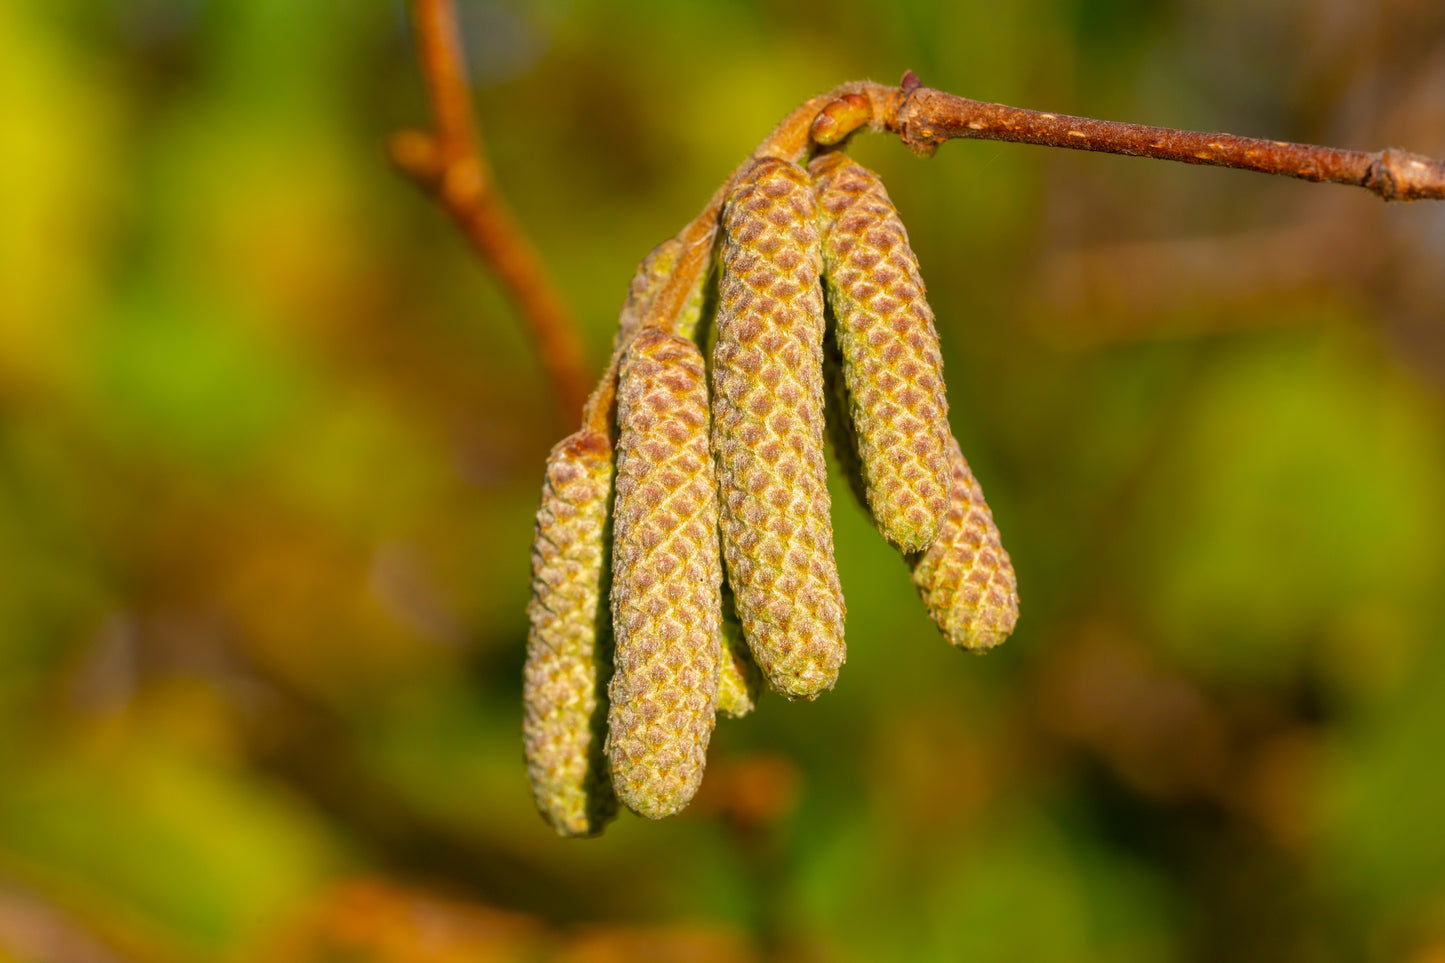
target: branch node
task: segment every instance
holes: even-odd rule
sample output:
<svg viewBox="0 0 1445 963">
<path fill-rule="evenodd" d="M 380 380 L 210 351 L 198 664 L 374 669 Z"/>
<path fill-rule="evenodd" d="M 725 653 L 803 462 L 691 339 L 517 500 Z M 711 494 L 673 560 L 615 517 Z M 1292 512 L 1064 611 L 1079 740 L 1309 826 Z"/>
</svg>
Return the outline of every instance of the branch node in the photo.
<svg viewBox="0 0 1445 963">
<path fill-rule="evenodd" d="M 473 156 L 464 156 L 446 165 L 440 184 L 442 198 L 449 204 L 459 208 L 468 209 L 476 206 L 487 192 L 487 178 L 481 163 Z"/>
<path fill-rule="evenodd" d="M 1425 156 L 1397 149 L 1387 149 L 1373 156 L 1360 185 L 1374 192 L 1387 201 L 1445 198 L 1445 163 Z"/>
<path fill-rule="evenodd" d="M 902 141 L 911 151 L 920 156 L 931 157 L 946 137 L 940 137 L 932 125 L 916 121 L 919 115 L 929 116 L 928 94 L 934 92 L 922 85 L 910 70 L 906 75 L 900 88 L 902 95 L 890 128 L 898 133 Z"/>
<path fill-rule="evenodd" d="M 445 169 L 445 164 L 439 144 L 433 135 L 419 130 L 402 130 L 392 135 L 387 142 L 387 154 L 393 166 L 404 175 L 423 184 L 431 184 L 439 180 Z"/>
</svg>

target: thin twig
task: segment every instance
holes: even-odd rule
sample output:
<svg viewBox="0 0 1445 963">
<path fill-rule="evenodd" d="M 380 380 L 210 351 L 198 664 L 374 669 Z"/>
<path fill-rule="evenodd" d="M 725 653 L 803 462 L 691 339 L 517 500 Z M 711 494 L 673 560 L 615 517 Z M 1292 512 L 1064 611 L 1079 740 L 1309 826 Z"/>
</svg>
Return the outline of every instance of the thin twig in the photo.
<svg viewBox="0 0 1445 963">
<path fill-rule="evenodd" d="M 1387 200 L 1445 198 L 1445 162 L 1403 151 L 1389 150 L 1372 154 L 1217 134 L 1205 134 L 1071 117 L 980 102 L 927 88 L 909 71 L 898 88 L 871 82 L 851 82 L 808 101 L 790 114 L 726 180 L 697 217 L 677 235 L 683 250 L 667 281 L 653 300 L 645 324 L 665 327 L 677 314 L 707 260 L 714 239 L 722 203 L 739 175 L 763 156 L 799 161 L 810 152 L 834 147 L 862 128 L 895 132 L 913 151 L 928 153 L 944 140 L 955 138 L 1003 140 L 1231 167 L 1365 187 Z M 585 419 L 596 430 L 606 430 L 610 419 L 618 360 L 626 346 L 620 344 L 589 402 Z"/>
<path fill-rule="evenodd" d="M 403 131 L 393 136 L 388 146 L 393 165 L 434 197 L 454 219 L 485 263 L 491 268 L 526 325 L 565 420 L 572 422 L 580 411 L 587 393 L 587 378 L 580 341 L 570 315 L 535 250 L 498 191 L 484 153 L 471 102 L 453 0 L 414 0 L 412 9 L 417 41 L 435 128 L 433 132 Z"/>
<path fill-rule="evenodd" d="M 1398 150 L 1371 154 L 1214 134 L 1203 134 L 1049 114 L 975 101 L 923 87 L 910 70 L 898 88 L 872 82 L 851 82 L 804 103 L 786 118 L 727 179 L 696 218 L 677 235 L 683 249 L 666 283 L 654 298 L 646 320 L 647 326 L 667 326 L 678 313 L 710 254 L 723 201 L 740 174 L 763 156 L 799 161 L 812 151 L 833 148 L 864 127 L 896 133 L 913 150 L 928 154 L 941 142 L 955 137 L 1015 141 L 1248 169 L 1318 181 L 1327 180 L 1367 187 L 1387 200 L 1445 197 L 1445 163 Z M 610 420 L 618 361 L 626 345 L 619 344 L 587 407 L 584 420 L 596 430 L 605 430 Z"/>
<path fill-rule="evenodd" d="M 928 153 L 946 139 L 965 138 L 1016 142 L 1234 168 L 1287 176 L 1315 182 L 1330 182 L 1364 187 L 1386 200 L 1445 199 L 1445 161 L 1395 149 L 1371 153 L 1243 137 L 1221 133 L 1202 133 L 1060 115 L 977 101 L 921 86 L 910 71 L 902 83 L 903 96 L 896 113 L 885 126 L 916 151 Z"/>
<path fill-rule="evenodd" d="M 852 82 L 806 102 L 789 116 L 729 178 L 678 238 L 683 244 L 676 266 L 654 299 L 646 325 L 665 325 L 674 317 L 708 259 L 723 198 L 738 175 L 763 155 L 799 160 L 812 150 L 831 148 L 864 127 L 892 132 L 917 153 L 931 153 L 942 141 L 959 138 L 1017 142 L 1233 168 L 1364 187 L 1386 200 L 1445 199 L 1445 161 L 1395 149 L 1370 153 L 1213 133 L 1201 133 L 1061 115 L 973 100 L 926 87 L 909 71 L 898 88 L 872 82 Z M 559 401 L 569 416 L 581 408 L 586 395 L 580 347 L 575 332 L 536 254 L 492 184 L 470 102 L 452 0 L 413 0 L 420 49 L 437 130 L 434 134 L 409 131 L 394 136 L 389 147 L 394 164 L 440 200 L 498 276 L 527 323 Z M 617 359 L 625 346 L 619 344 L 584 413 L 586 423 L 604 427 L 610 417 Z"/>
</svg>

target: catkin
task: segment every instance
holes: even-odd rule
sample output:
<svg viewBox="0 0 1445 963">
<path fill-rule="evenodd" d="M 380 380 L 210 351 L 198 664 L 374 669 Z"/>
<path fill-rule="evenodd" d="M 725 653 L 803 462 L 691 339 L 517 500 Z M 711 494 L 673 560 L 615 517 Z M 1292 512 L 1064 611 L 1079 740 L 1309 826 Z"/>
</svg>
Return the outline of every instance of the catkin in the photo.
<svg viewBox="0 0 1445 963">
<path fill-rule="evenodd" d="M 825 400 L 825 428 L 841 474 L 859 506 L 871 516 L 852 419 L 848 409 L 848 398 L 841 355 L 836 339 L 836 321 L 831 310 L 826 310 L 827 326 L 823 348 L 823 368 Z"/>
<path fill-rule="evenodd" d="M 998 530 L 980 489 L 956 441 L 950 434 L 949 445 L 952 473 L 952 490 L 947 518 L 935 542 L 925 551 L 911 557 L 912 578 L 931 617 L 955 647 L 978 651 L 993 647 L 1008 638 L 1018 619 L 1018 599 L 1015 575 L 1009 555 L 1001 546 Z"/>
<path fill-rule="evenodd" d="M 615 670 L 610 689 L 608 752 L 616 794 L 631 810 L 651 819 L 676 813 L 690 801 L 700 783 L 717 706 L 719 670 L 721 561 L 717 534 L 718 508 L 713 460 L 709 450 L 708 398 L 703 358 L 692 341 L 655 329 L 645 329 L 635 336 L 622 361 L 618 395 L 619 442 L 615 508 L 612 605 L 616 639 Z"/>
<path fill-rule="evenodd" d="M 604 751 L 607 706 L 605 687 L 611 668 L 611 625 L 607 603 L 609 584 L 608 511 L 612 493 L 613 465 L 611 448 L 604 434 L 583 430 L 556 444 L 548 458 L 532 553 L 532 595 L 528 608 L 530 624 L 524 673 L 524 748 L 534 799 L 543 817 L 563 836 L 596 835 L 615 814 L 616 807 Z"/>
<path fill-rule="evenodd" d="M 620 353 L 646 322 L 657 296 L 677 266 L 684 245 L 676 236 L 659 243 L 637 267 L 620 314 L 618 330 L 614 338 L 614 353 Z M 695 340 L 708 305 L 710 271 L 704 270 L 699 272 L 676 317 L 672 319 L 668 329 L 683 337 Z"/>
<path fill-rule="evenodd" d="M 740 718 L 754 710 L 761 692 L 762 680 L 761 674 L 749 651 L 741 624 L 737 618 L 733 593 L 725 577 L 721 595 L 722 606 L 718 712 L 733 718 Z"/>
<path fill-rule="evenodd" d="M 773 688 L 789 698 L 812 698 L 832 686 L 845 656 L 843 629 L 845 609 L 836 569 L 823 452 L 823 398 L 821 345 L 824 329 L 817 211 L 808 175 L 796 165 L 768 157 L 744 173 L 724 205 L 716 344 L 714 350 L 714 447 L 718 460 L 723 548 L 741 622 L 754 658 Z"/>
<path fill-rule="evenodd" d="M 642 325 L 657 293 L 675 266 L 682 244 L 675 236 L 660 243 L 639 263 L 630 285 L 628 295 L 620 312 L 619 325 L 614 341 L 614 350 L 623 350 Z"/>
<path fill-rule="evenodd" d="M 836 333 L 868 506 L 880 532 L 904 552 L 924 550 L 938 534 L 949 506 L 948 420 L 939 342 L 918 266 L 901 219 L 877 175 L 836 151 L 819 156 L 810 164 L 823 225 L 824 280 L 830 307 L 836 318 Z"/>
</svg>

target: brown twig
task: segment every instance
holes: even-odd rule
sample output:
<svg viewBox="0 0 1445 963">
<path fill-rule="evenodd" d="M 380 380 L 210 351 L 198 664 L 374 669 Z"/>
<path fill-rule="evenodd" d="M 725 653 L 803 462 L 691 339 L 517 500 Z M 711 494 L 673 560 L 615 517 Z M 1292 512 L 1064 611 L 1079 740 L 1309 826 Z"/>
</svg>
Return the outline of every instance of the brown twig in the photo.
<svg viewBox="0 0 1445 963">
<path fill-rule="evenodd" d="M 1330 182 L 1364 187 L 1386 200 L 1445 199 L 1445 161 L 1395 149 L 1371 153 L 1243 137 L 1221 133 L 1201 133 L 1053 114 L 977 101 L 921 86 L 910 71 L 902 82 L 903 98 L 887 126 L 915 151 L 929 153 L 946 139 L 963 138 L 1016 142 L 1250 170 L 1319 182 Z"/>
<path fill-rule="evenodd" d="M 723 200 L 740 173 L 763 156 L 800 160 L 811 151 L 831 148 L 864 127 L 897 133 L 906 145 L 919 153 L 929 153 L 945 140 L 955 138 L 1005 140 L 1237 168 L 1363 186 L 1387 200 L 1445 197 L 1445 162 L 1401 151 L 1385 151 L 1373 154 L 1215 134 L 1205 134 L 1051 114 L 980 102 L 925 87 L 910 70 L 898 88 L 872 82 L 852 82 L 809 100 L 788 116 L 726 180 L 697 217 L 677 235 L 684 247 L 670 276 L 654 299 L 646 322 L 648 326 L 668 325 L 676 316 L 709 257 Z M 592 428 L 605 431 L 610 420 L 618 359 L 627 345 L 620 344 L 589 402 L 584 418 Z"/>
<path fill-rule="evenodd" d="M 1213 133 L 1201 133 L 1061 115 L 973 100 L 926 87 L 909 71 L 898 88 L 871 82 L 850 83 L 806 102 L 786 118 L 727 180 L 696 218 L 677 235 L 683 246 L 674 269 L 653 301 L 645 326 L 666 325 L 676 316 L 709 257 L 723 200 L 739 173 L 764 155 L 800 161 L 809 151 L 833 147 L 864 127 L 892 132 L 917 153 L 931 153 L 942 141 L 959 138 L 1017 142 L 1233 168 L 1364 187 L 1386 200 L 1445 199 L 1445 161 L 1394 149 L 1370 153 Z M 580 348 L 565 311 L 546 278 L 536 254 L 491 183 L 466 88 L 452 0 L 413 0 L 421 53 L 437 129 L 435 133 L 401 132 L 389 144 L 394 165 L 434 194 L 459 223 L 483 258 L 492 266 L 526 320 L 557 395 L 568 415 L 580 409 L 585 395 Z M 583 420 L 600 430 L 607 425 L 612 406 L 617 358 L 626 345 L 617 345 L 611 362 L 588 402 Z"/>
<path fill-rule="evenodd" d="M 472 110 L 453 0 L 414 0 L 412 9 L 417 41 L 435 128 L 432 132 L 402 131 L 392 137 L 387 147 L 394 166 L 433 196 L 454 219 L 485 263 L 491 268 L 524 321 L 566 421 L 574 421 L 587 394 L 587 377 L 579 338 L 568 311 L 544 269 L 542 261 L 495 186 Z"/>
</svg>

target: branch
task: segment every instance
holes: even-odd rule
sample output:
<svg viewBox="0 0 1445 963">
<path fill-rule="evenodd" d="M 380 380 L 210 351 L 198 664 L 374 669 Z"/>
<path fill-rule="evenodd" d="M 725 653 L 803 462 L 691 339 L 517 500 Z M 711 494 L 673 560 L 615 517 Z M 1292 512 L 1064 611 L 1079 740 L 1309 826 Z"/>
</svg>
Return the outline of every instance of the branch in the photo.
<svg viewBox="0 0 1445 963">
<path fill-rule="evenodd" d="M 413 20 L 435 128 L 433 132 L 401 131 L 392 137 L 387 147 L 393 165 L 431 195 L 450 214 L 484 262 L 490 267 L 522 318 L 566 420 L 571 423 L 581 410 L 588 383 L 580 342 L 570 314 L 546 272 L 541 259 L 496 188 L 473 114 L 453 0 L 413 0 Z"/>
<path fill-rule="evenodd" d="M 651 304 L 644 326 L 668 325 L 708 261 L 723 199 L 741 172 L 765 155 L 799 161 L 813 151 L 835 147 L 863 127 L 895 133 L 915 152 L 929 154 L 944 140 L 960 138 L 1015 142 L 1226 167 L 1364 187 L 1386 200 L 1445 199 L 1445 161 L 1395 149 L 1369 153 L 1212 133 L 1201 133 L 1060 115 L 973 100 L 925 87 L 910 70 L 897 88 L 872 82 L 852 82 L 808 101 L 791 113 L 724 183 L 697 217 L 676 236 L 683 243 L 676 265 Z M 579 410 L 586 395 L 580 349 L 575 332 L 533 249 L 493 185 L 470 104 L 452 0 L 413 0 L 419 45 L 437 132 L 406 131 L 393 136 L 389 146 L 394 165 L 434 195 L 453 217 L 496 274 L 524 318 L 558 398 L 569 417 Z M 620 343 L 584 411 L 584 422 L 603 431 L 611 418 L 618 358 L 626 346 Z"/>
<path fill-rule="evenodd" d="M 1387 200 L 1445 199 L 1445 161 L 1395 149 L 1371 153 L 1242 137 L 1221 133 L 1201 133 L 1053 114 L 977 101 L 921 86 L 911 71 L 903 78 L 900 103 L 884 126 L 915 151 L 928 154 L 946 139 L 963 138 L 1016 142 L 1257 171 L 1308 180 L 1360 186 Z M 836 124 L 824 123 L 824 144 Z"/>
<path fill-rule="evenodd" d="M 697 217 L 677 235 L 683 246 L 677 264 L 650 307 L 644 326 L 666 326 L 680 311 L 685 298 L 708 261 L 723 201 L 740 174 L 763 156 L 799 161 L 811 152 L 836 146 L 864 127 L 895 133 L 916 152 L 929 153 L 945 140 L 956 138 L 1004 140 L 1261 171 L 1316 181 L 1332 181 L 1365 187 L 1387 200 L 1427 198 L 1445 199 L 1445 162 L 1402 151 L 1385 151 L 1373 154 L 1216 134 L 1205 134 L 1051 114 L 976 101 L 928 88 L 909 70 L 898 88 L 873 82 L 851 82 L 808 101 L 791 113 L 725 181 Z M 595 430 L 607 430 L 614 400 L 617 368 L 625 344 L 617 344 L 608 367 L 588 403 L 583 419 Z"/>
</svg>

